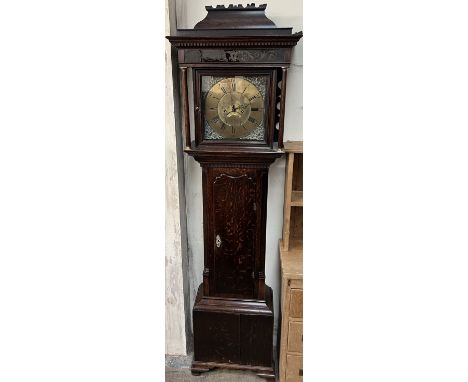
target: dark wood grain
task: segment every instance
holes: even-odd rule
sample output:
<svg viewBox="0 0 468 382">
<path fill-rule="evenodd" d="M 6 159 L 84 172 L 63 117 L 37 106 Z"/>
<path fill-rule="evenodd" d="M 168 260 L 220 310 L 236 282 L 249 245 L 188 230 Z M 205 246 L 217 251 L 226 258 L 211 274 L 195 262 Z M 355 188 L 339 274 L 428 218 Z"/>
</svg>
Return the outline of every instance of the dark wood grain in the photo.
<svg viewBox="0 0 468 382">
<path fill-rule="evenodd" d="M 239 315 L 228 312 L 208 312 L 201 310 L 194 312 L 194 332 L 196 336 L 194 352 L 195 352 L 197 361 L 231 363 L 241 363 L 240 346 L 240 336 Z M 203 335 L 203 340 L 198 340 L 199 335 Z"/>
<path fill-rule="evenodd" d="M 287 72 L 288 68 L 286 67 L 282 67 L 281 93 L 280 110 L 279 132 L 278 137 L 278 146 L 279 148 L 283 148 L 283 140 L 284 126 L 285 112 L 286 90 L 287 76 Z"/>
<path fill-rule="evenodd" d="M 242 4 L 238 5 L 231 4 L 228 8 L 223 5 L 219 5 L 215 7 L 207 6 L 205 8 L 208 12 L 206 17 L 195 25 L 194 29 L 233 29 L 246 28 L 253 29 L 276 28 L 275 24 L 269 19 L 265 15 L 266 4 L 255 6 L 255 4 L 244 6 Z"/>
<path fill-rule="evenodd" d="M 191 140 L 190 135 L 190 122 L 189 101 L 188 97 L 187 74 L 187 67 L 180 67 L 181 75 L 181 85 L 182 89 L 181 90 L 183 117 L 183 131 L 185 142 L 185 148 L 190 148 L 190 144 Z"/>
<path fill-rule="evenodd" d="M 266 287 L 265 300 L 210 297 L 204 295 L 202 285 L 200 285 L 193 311 L 194 343 L 194 359 L 192 365 L 192 372 L 199 373 L 218 367 L 227 367 L 245 370 L 251 370 L 266 378 L 274 378 L 273 355 L 272 351 L 273 343 L 273 295 L 270 287 Z"/>
<path fill-rule="evenodd" d="M 235 158 L 230 159 L 224 158 L 221 163 L 219 156 L 198 158 L 203 168 L 203 197 L 205 254 L 204 287 L 205 295 L 215 296 L 254 298 L 265 299 L 265 253 L 268 181 L 268 166 L 275 158 Z M 218 235 L 220 239 L 220 247 L 215 243 Z M 252 163 L 252 159 L 259 161 Z"/>
<path fill-rule="evenodd" d="M 230 49 L 235 48 L 279 48 L 294 47 L 303 36 L 302 32 L 286 35 L 269 34 L 252 36 L 238 35 L 240 33 L 246 33 L 246 30 L 239 30 L 235 33 L 220 33 L 220 31 L 214 31 L 202 34 L 196 33 L 185 34 L 178 30 L 179 35 L 173 36 L 166 36 L 172 45 L 178 48 L 226 48 Z"/>
<path fill-rule="evenodd" d="M 214 169 L 213 192 L 214 198 L 213 203 L 214 235 L 214 289 L 215 295 L 229 297 L 254 297 L 255 241 L 257 221 L 255 173 L 247 174 L 241 169 Z"/>
<path fill-rule="evenodd" d="M 291 51 L 302 37 L 302 32 L 292 34 L 292 28 L 278 28 L 265 15 L 266 5 L 207 7 L 207 17 L 190 30 L 177 30 L 176 35 L 166 37 L 178 51 L 178 62 L 181 72 L 181 84 L 184 144 L 184 152 L 199 162 L 202 168 L 204 257 L 203 281 L 199 288 L 193 310 L 194 359 L 191 372 L 198 374 L 217 367 L 250 370 L 263 378 L 274 379 L 273 350 L 273 292 L 265 283 L 265 266 L 268 178 L 268 168 L 282 154 L 287 72 L 291 59 Z M 201 90 L 201 79 L 203 75 L 231 77 L 240 76 L 259 75 L 267 77 L 263 121 L 265 129 L 265 139 L 260 141 L 217 139 L 210 141 L 204 138 L 204 102 Z M 194 141 L 190 136 L 190 111 L 194 118 Z M 194 109 L 189 110 L 188 91 L 193 91 Z M 187 84 L 188 70 L 192 75 L 193 83 Z M 275 138 L 275 122 L 279 122 L 278 133 Z M 278 78 L 282 79 L 281 92 L 278 88 Z M 276 105 L 280 93 L 280 110 Z"/>
<path fill-rule="evenodd" d="M 215 63 L 258 64 L 258 62 L 279 64 L 288 62 L 288 57 L 289 49 L 281 48 L 274 48 L 270 49 L 189 49 L 185 50 L 184 63 L 188 64 L 209 63 Z"/>
</svg>

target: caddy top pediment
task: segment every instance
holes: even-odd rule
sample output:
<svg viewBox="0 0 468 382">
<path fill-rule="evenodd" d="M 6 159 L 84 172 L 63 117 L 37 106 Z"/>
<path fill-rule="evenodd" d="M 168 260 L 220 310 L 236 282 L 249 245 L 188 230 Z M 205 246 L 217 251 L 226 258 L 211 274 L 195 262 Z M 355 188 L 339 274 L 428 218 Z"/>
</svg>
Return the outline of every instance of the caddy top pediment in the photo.
<svg viewBox="0 0 468 382">
<path fill-rule="evenodd" d="M 216 48 L 225 47 L 248 48 L 266 47 L 271 48 L 290 47 L 295 46 L 302 36 L 302 32 L 292 34 L 292 28 L 277 28 L 275 24 L 265 14 L 266 4 L 257 6 L 253 3 L 245 6 L 241 5 L 230 5 L 226 8 L 223 4 L 215 7 L 207 6 L 205 8 L 208 12 L 206 17 L 195 25 L 194 29 L 177 29 L 176 34 L 172 36 L 166 36 L 172 45 L 178 48 Z"/>
</svg>

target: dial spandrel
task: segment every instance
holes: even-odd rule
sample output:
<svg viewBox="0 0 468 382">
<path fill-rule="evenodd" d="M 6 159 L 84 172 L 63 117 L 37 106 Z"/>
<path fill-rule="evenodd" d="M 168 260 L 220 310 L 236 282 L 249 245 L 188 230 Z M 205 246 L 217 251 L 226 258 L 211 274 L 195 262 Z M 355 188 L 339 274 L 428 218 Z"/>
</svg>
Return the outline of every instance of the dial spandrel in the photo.
<svg viewBox="0 0 468 382">
<path fill-rule="evenodd" d="M 230 139 L 264 141 L 265 137 L 265 126 L 264 128 L 266 91 L 268 76 L 244 76 L 222 77 L 208 76 L 202 76 L 202 83 L 201 83 L 204 114 L 204 139 L 209 140 L 217 140 Z"/>
</svg>

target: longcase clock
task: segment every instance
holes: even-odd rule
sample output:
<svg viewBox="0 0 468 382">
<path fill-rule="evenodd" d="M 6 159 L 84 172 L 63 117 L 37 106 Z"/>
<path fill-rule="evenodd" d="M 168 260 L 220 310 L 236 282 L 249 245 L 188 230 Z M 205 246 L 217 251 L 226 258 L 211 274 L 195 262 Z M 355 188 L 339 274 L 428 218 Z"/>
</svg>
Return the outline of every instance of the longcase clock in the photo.
<svg viewBox="0 0 468 382">
<path fill-rule="evenodd" d="M 195 375 L 217 367 L 250 370 L 267 379 L 275 379 L 273 359 L 273 291 L 265 282 L 265 252 L 267 209 L 268 171 L 270 165 L 282 155 L 287 72 L 291 61 L 292 49 L 302 36 L 302 32 L 292 34 L 292 28 L 278 28 L 265 15 L 266 5 L 206 6 L 207 16 L 192 29 L 178 30 L 175 35 L 166 37 L 178 51 L 184 143 L 184 151 L 195 158 L 202 166 L 203 202 L 204 261 L 203 281 L 198 290 L 193 311 L 194 357 L 191 370 Z M 189 102 L 189 91 L 193 92 L 193 107 Z M 193 130 L 190 125 L 190 114 L 194 117 Z M 192 82 L 188 80 L 190 70 Z"/>
</svg>

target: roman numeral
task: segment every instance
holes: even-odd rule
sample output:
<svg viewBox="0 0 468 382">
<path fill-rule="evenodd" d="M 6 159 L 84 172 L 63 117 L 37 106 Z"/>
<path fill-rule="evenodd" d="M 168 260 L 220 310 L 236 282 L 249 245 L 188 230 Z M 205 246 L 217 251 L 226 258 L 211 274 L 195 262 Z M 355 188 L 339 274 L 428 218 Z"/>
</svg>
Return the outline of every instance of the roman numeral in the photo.
<svg viewBox="0 0 468 382">
<path fill-rule="evenodd" d="M 219 122 L 220 118 L 217 116 L 215 117 L 211 120 L 214 124 L 215 124 Z"/>
<path fill-rule="evenodd" d="M 258 108 L 251 108 L 251 111 L 257 111 L 260 109 Z"/>
<path fill-rule="evenodd" d="M 249 101 L 251 101 L 257 97 L 255 96 L 250 97 L 249 98 L 248 97 Z"/>
<path fill-rule="evenodd" d="M 233 135 L 235 132 L 235 127 L 233 126 L 231 126 L 231 131 Z"/>
<path fill-rule="evenodd" d="M 225 88 L 221 86 L 221 89 L 225 95 L 227 92 Z"/>
<path fill-rule="evenodd" d="M 256 122 L 257 122 L 255 118 L 251 117 L 249 117 L 248 120 L 249 121 L 252 123 L 256 124 Z"/>
</svg>

